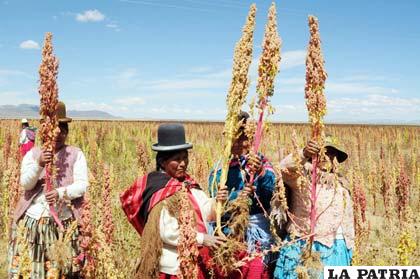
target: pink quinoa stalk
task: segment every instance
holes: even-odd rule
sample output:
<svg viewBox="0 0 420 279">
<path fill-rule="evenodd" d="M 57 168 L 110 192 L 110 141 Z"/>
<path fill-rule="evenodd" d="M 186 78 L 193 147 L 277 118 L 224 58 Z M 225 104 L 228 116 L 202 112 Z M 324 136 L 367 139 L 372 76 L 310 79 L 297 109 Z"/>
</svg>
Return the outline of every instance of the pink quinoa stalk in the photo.
<svg viewBox="0 0 420 279">
<path fill-rule="evenodd" d="M 310 15 L 308 19 L 310 32 L 310 38 L 306 60 L 306 76 L 305 95 L 311 128 L 311 138 L 321 146 L 323 146 L 324 130 L 323 118 L 326 113 L 326 101 L 324 93 L 324 87 L 327 76 L 324 67 L 324 61 L 321 49 L 321 43 L 317 18 Z M 319 156 L 314 155 L 312 159 L 312 167 L 310 195 L 311 206 L 310 213 L 310 242 L 313 243 L 317 216 L 316 204 L 317 196 L 317 187 L 318 165 L 320 160 Z"/>
<path fill-rule="evenodd" d="M 264 117 L 267 109 L 271 109 L 269 102 L 274 93 L 274 83 L 276 75 L 279 71 L 281 42 L 281 40 L 278 34 L 276 15 L 276 7 L 273 1 L 268 13 L 268 18 L 265 30 L 263 43 L 262 44 L 262 52 L 259 63 L 258 74 L 259 74 L 257 87 L 259 116 L 255 133 L 253 145 L 253 151 L 256 155 L 259 150 L 263 135 Z M 252 184 L 254 179 L 254 174 L 252 174 L 248 183 Z"/>
</svg>

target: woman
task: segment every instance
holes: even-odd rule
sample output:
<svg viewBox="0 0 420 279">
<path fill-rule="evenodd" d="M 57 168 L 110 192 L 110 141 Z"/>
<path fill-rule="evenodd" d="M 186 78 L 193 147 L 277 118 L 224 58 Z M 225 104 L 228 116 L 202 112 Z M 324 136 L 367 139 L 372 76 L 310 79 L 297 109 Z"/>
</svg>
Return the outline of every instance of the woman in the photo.
<svg viewBox="0 0 420 279">
<path fill-rule="evenodd" d="M 352 203 L 347 180 L 337 174 L 334 162 L 342 163 L 347 159 L 348 155 L 334 144 L 332 136 L 327 136 L 325 142 L 325 159 L 321 162 L 319 180 L 317 184 L 316 219 L 314 240 L 311 249 L 319 253 L 322 266 L 345 266 L 351 264 L 352 250 L 354 246 L 354 235 Z M 281 249 L 275 272 L 275 278 L 297 278 L 296 268 L 303 264 L 302 257 L 303 250 L 306 245 L 310 229 L 310 188 L 311 184 L 310 179 L 312 168 L 311 158 L 320 153 L 320 148 L 315 141 L 309 141 L 300 156 L 299 162 L 295 162 L 292 153 L 281 161 L 281 168 L 284 182 L 289 186 L 291 198 L 289 222 L 287 226 L 288 240 L 298 240 L 291 244 L 287 244 Z M 302 169 L 306 184 L 299 186 L 299 169 Z M 314 272 L 319 272 L 322 279 L 322 269 Z"/>
<path fill-rule="evenodd" d="M 182 248 L 184 243 L 177 241 L 182 237 L 181 231 L 184 225 L 180 220 L 182 205 L 182 193 L 188 193 L 189 209 L 195 218 L 195 226 L 191 229 L 196 238 L 195 246 L 199 247 L 200 254 L 198 262 L 192 264 L 198 265 L 198 278 L 208 278 L 209 274 L 205 267 L 208 257 L 207 249 L 203 247 L 215 248 L 224 241 L 220 238 L 207 234 L 205 223 L 215 218 L 215 199 L 208 198 L 198 185 L 186 172 L 188 165 L 188 149 L 192 149 L 192 144 L 185 142 L 185 134 L 184 127 L 180 124 L 161 124 L 158 129 L 158 143 L 154 144 L 152 150 L 157 151 L 156 160 L 156 170 L 136 180 L 133 185 L 121 195 L 122 207 L 127 216 L 129 221 L 136 229 L 141 236 L 142 247 L 140 261 L 136 274 L 136 278 L 176 278 L 180 271 L 180 265 L 179 252 L 183 253 Z M 217 200 L 223 201 L 227 200 L 227 190 L 223 189 L 217 196 Z M 190 278 L 194 278 L 193 273 Z"/>
<path fill-rule="evenodd" d="M 249 223 L 246 232 L 246 239 L 249 253 L 257 252 L 269 249 L 274 242 L 270 229 L 270 224 L 266 214 L 270 213 L 270 203 L 274 190 L 276 179 L 271 163 L 261 154 L 256 155 L 251 152 L 252 144 L 245 132 L 245 126 L 250 114 L 242 111 L 239 117 L 242 122 L 238 137 L 233 144 L 231 152 L 233 157 L 230 163 L 226 184 L 229 191 L 229 201 L 233 201 L 242 195 L 250 198 Z M 249 263 L 241 269 L 241 278 L 271 278 L 276 257 L 274 253 L 269 253 L 264 259 L 258 258 Z M 209 193 L 216 193 L 214 186 L 220 184 L 221 169 L 218 169 L 214 177 L 214 171 L 210 174 L 209 181 Z M 253 185 L 248 184 L 252 172 L 254 175 L 254 180 Z M 229 216 L 223 216 L 223 220 L 229 219 Z M 224 231 L 229 234 L 229 227 Z M 215 224 L 210 224 L 212 228 Z"/>
<path fill-rule="evenodd" d="M 19 150 L 22 158 L 24 157 L 27 152 L 33 148 L 35 144 L 36 132 L 36 128 L 30 127 L 27 119 L 22 119 L 21 121 L 21 125 L 22 129 L 20 134 L 19 143 Z"/>
<path fill-rule="evenodd" d="M 9 278 L 18 278 L 25 268 L 30 270 L 30 278 L 51 278 L 51 276 L 60 275 L 60 278 L 79 278 L 80 266 L 75 262 L 79 253 L 78 232 L 77 226 L 71 233 L 71 241 L 65 244 L 70 248 L 72 259 L 59 266 L 52 256 L 52 245 L 57 241 L 59 234 L 58 226 L 50 214 L 49 206 L 53 204 L 64 228 L 68 228 L 80 215 L 80 210 L 83 200 L 83 196 L 88 186 L 88 174 L 86 160 L 83 153 L 79 148 L 71 146 L 65 144 L 69 130 L 68 124 L 73 119 L 66 117 L 65 103 L 59 102 L 58 109 L 58 116 L 60 132 L 56 140 L 54 153 L 36 147 L 27 152 L 22 161 L 20 182 L 24 192 L 14 212 L 14 223 L 9 254 Z M 53 161 L 53 156 L 56 157 L 55 165 L 57 169 L 57 173 L 55 182 L 56 188 L 44 193 L 44 185 L 45 165 Z M 30 266 L 25 266 L 24 260 L 29 254 Z"/>
</svg>

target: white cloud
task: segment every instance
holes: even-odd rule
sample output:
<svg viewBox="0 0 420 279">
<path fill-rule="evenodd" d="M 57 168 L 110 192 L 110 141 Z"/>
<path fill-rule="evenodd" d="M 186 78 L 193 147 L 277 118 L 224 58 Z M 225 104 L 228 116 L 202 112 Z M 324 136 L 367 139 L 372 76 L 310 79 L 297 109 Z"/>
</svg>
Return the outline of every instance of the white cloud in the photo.
<svg viewBox="0 0 420 279">
<path fill-rule="evenodd" d="M 143 98 L 139 97 L 125 97 L 123 98 L 116 99 L 113 101 L 117 104 L 126 106 L 137 105 L 141 105 L 145 104 L 145 100 Z"/>
<path fill-rule="evenodd" d="M 40 49 L 40 47 L 38 43 L 32 40 L 28 40 L 24 41 L 19 45 L 21 49 Z"/>
<path fill-rule="evenodd" d="M 287 51 L 283 53 L 282 53 L 281 57 L 282 57 L 280 64 L 280 70 L 284 70 L 292 68 L 303 65 L 305 65 L 306 54 L 306 50 L 295 50 L 291 51 Z"/>
<path fill-rule="evenodd" d="M 164 92 L 175 92 L 192 90 L 201 92 L 210 89 L 221 89 L 223 92 L 228 86 L 230 81 L 224 70 L 216 72 L 179 77 L 175 77 L 166 79 L 150 80 L 142 80 L 139 71 L 135 68 L 127 68 L 110 77 L 118 87 L 124 90 L 129 89 L 131 90 L 150 91 L 150 90 Z"/>
<path fill-rule="evenodd" d="M 228 86 L 225 81 L 214 79 L 210 79 L 205 77 L 203 78 L 177 79 L 167 80 L 161 80 L 153 81 L 145 87 L 149 89 L 160 90 L 193 90 L 214 89 Z"/>
<path fill-rule="evenodd" d="M 36 93 L 32 93 L 32 94 L 19 91 L 2 91 L 4 92 L 0 92 L 0 105 L 8 105 L 29 104 L 36 104 L 40 101 L 39 100 Z"/>
<path fill-rule="evenodd" d="M 115 106 L 108 104 L 104 102 L 83 101 L 75 101 L 70 100 L 66 101 L 67 110 L 79 110 L 83 111 L 92 110 L 99 110 L 111 113 L 113 113 L 118 110 L 115 109 Z"/>
<path fill-rule="evenodd" d="M 135 68 L 126 68 L 120 72 L 110 78 L 117 83 L 116 84 L 119 88 L 126 89 L 136 89 L 140 87 L 141 83 L 141 79 L 138 70 Z"/>
<path fill-rule="evenodd" d="M 283 78 L 281 74 L 280 74 L 278 78 L 278 83 L 282 85 L 300 85 L 304 86 L 305 82 L 305 77 L 295 77 Z"/>
<path fill-rule="evenodd" d="M 376 76 L 365 74 L 351 74 L 353 75 L 349 75 L 341 79 L 344 81 L 352 82 L 356 81 L 359 82 L 363 81 L 365 82 L 370 81 L 368 82 L 377 81 L 383 81 L 387 79 L 383 76 Z"/>
<path fill-rule="evenodd" d="M 207 66 L 202 66 L 200 67 L 195 67 L 191 69 L 190 70 L 191 73 L 201 74 L 202 73 L 207 73 L 211 72 L 212 68 Z"/>
<path fill-rule="evenodd" d="M 394 94 L 399 92 L 398 89 L 379 86 L 362 83 L 354 82 L 331 82 L 327 80 L 326 85 L 326 90 L 327 94 L 384 94 Z"/>
<path fill-rule="evenodd" d="M 95 9 L 93 10 L 87 10 L 82 13 L 80 13 L 76 14 L 76 20 L 80 22 L 97 22 L 102 21 L 105 19 L 105 15 L 100 12 L 99 10 Z"/>
<path fill-rule="evenodd" d="M 353 98 L 345 97 L 331 100 L 327 102 L 327 109 L 333 118 L 342 118 L 352 120 L 381 120 L 406 121 L 419 120 L 420 110 L 420 98 L 406 98 L 387 96 L 372 94 L 362 98 Z"/>
<path fill-rule="evenodd" d="M 331 81 L 327 79 L 325 87 L 325 92 L 327 95 L 329 97 L 337 95 L 366 95 L 370 94 L 385 95 L 390 95 L 399 93 L 399 89 L 390 87 L 386 87 L 381 85 L 375 85 L 373 81 L 366 78 L 366 82 L 361 79 L 364 77 L 359 77 L 354 81 L 347 80 L 347 78 L 339 78 Z M 302 93 L 303 95 L 306 80 L 304 76 L 300 77 L 289 77 L 285 78 L 280 74 L 275 85 L 276 90 L 287 93 Z M 367 81 L 372 81 L 368 83 Z"/>
<path fill-rule="evenodd" d="M 229 86 L 231 80 L 232 72 L 232 68 L 225 68 L 217 70 L 209 66 L 200 66 L 189 70 L 190 75 L 176 76 L 170 77 L 166 79 L 143 81 L 140 78 L 138 70 L 134 68 L 128 68 L 113 76 L 112 78 L 121 89 L 133 89 L 150 91 L 151 90 L 170 93 L 168 92 L 190 91 L 201 92 L 205 91 L 222 92 L 226 93 L 226 91 Z M 283 68 L 288 69 L 304 64 L 305 51 L 299 50 L 284 52 Z M 293 88 L 293 92 L 297 91 L 301 92 L 304 84 L 304 78 L 287 78 L 282 80 L 282 84 L 288 85 L 298 85 L 302 84 L 302 88 L 297 89 L 296 86 Z M 258 58 L 254 58 L 250 68 L 250 75 L 251 81 L 250 92 L 252 92 L 257 76 L 257 72 Z"/>
<path fill-rule="evenodd" d="M 0 69 L 0 77 L 5 76 L 24 76 L 30 78 L 32 78 L 32 76 L 24 72 L 19 70 L 5 69 Z"/>
<path fill-rule="evenodd" d="M 112 29 L 117 32 L 121 31 L 121 30 L 118 24 L 114 22 L 112 22 L 107 24 L 106 23 L 106 27 Z"/>
<path fill-rule="evenodd" d="M 142 102 L 141 98 L 133 97 L 125 97 L 127 98 L 116 99 L 111 102 L 100 102 L 81 100 L 67 100 L 66 102 L 68 110 L 78 110 L 82 111 L 91 110 L 98 110 L 106 112 L 116 116 L 121 116 L 130 119 L 192 119 L 190 120 L 199 119 L 208 119 L 219 120 L 224 118 L 226 111 L 223 109 L 215 107 L 213 108 L 208 107 L 204 108 L 199 108 L 193 105 L 161 104 L 157 103 L 153 106 L 134 106 L 135 102 L 140 103 Z"/>
<path fill-rule="evenodd" d="M 29 74 L 19 70 L 9 69 L 1 69 L 0 67 L 0 86 L 4 86 L 8 84 L 19 84 L 23 85 L 28 83 L 28 79 L 33 80 L 35 80 L 35 77 Z M 16 89 L 16 85 L 12 88 Z"/>
</svg>

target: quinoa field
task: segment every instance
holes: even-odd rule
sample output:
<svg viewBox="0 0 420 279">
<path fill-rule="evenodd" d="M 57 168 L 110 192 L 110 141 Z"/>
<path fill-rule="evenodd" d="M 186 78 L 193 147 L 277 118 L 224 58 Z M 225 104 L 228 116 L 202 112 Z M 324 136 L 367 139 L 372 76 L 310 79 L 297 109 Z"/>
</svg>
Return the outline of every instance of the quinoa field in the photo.
<svg viewBox="0 0 420 279">
<path fill-rule="evenodd" d="M 353 261 L 354 265 L 420 265 L 420 152 L 420 126 L 330 125 L 326 124 L 326 131 L 339 138 L 339 143 L 349 155 L 349 159 L 340 166 L 340 171 L 350 182 L 355 214 L 356 244 Z M 92 253 L 96 266 L 94 278 L 130 278 L 140 252 L 139 236 L 127 221 L 119 203 L 119 194 L 139 176 L 155 168 L 154 155 L 150 146 L 155 142 L 158 122 L 124 121 L 86 121 L 76 120 L 71 123 L 67 143 L 81 148 L 88 161 L 90 184 L 88 191 L 89 207 L 83 214 L 88 222 L 83 230 L 89 234 L 91 242 L 99 248 Z M 0 221 L 2 229 L 0 239 L 1 254 L 0 261 L 0 278 L 7 278 L 7 245 L 12 215 L 16 202 L 23 191 L 19 185 L 20 156 L 18 150 L 18 143 L 20 124 L 18 120 L 0 120 Z M 195 145 L 190 152 L 189 173 L 201 184 L 203 189 L 207 189 L 207 179 L 210 171 L 218 160 L 222 151 L 222 139 L 223 123 L 194 122 L 185 124 L 188 141 Z M 303 147 L 310 136 L 310 126 L 302 124 L 276 124 L 269 125 L 262 142 L 261 150 L 273 163 L 275 168 L 278 168 L 280 160 L 293 150 L 292 133 L 296 133 L 298 146 Z M 38 122 L 34 120 L 32 125 L 39 126 Z M 405 220 L 400 217 L 403 213 Z"/>
</svg>

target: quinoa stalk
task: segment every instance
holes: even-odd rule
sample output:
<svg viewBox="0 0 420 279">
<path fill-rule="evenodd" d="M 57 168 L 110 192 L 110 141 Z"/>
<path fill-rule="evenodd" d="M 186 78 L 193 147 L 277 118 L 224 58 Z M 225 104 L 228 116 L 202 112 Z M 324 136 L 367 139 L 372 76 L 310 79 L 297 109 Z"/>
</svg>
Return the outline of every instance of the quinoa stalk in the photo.
<svg viewBox="0 0 420 279">
<path fill-rule="evenodd" d="M 255 23 L 256 7 L 254 3 L 250 8 L 246 22 L 243 28 L 242 37 L 236 45 L 234 54 L 232 75 L 232 79 L 227 97 L 227 108 L 228 110 L 225 122 L 224 133 L 225 137 L 222 158 L 222 168 L 219 186 L 225 185 L 231 156 L 231 150 L 234 140 L 237 138 L 238 130 L 241 124 L 239 120 L 239 115 L 243 104 L 245 103 L 248 92 L 249 82 L 248 70 L 252 61 L 253 43 L 253 35 Z M 216 225 L 215 234 L 223 235 L 221 228 L 221 218 L 224 206 L 221 202 L 217 202 L 216 209 Z"/>
<path fill-rule="evenodd" d="M 259 63 L 258 72 L 258 82 L 257 87 L 259 116 L 255 133 L 253 145 L 253 151 L 256 155 L 259 150 L 263 135 L 264 117 L 267 109 L 270 113 L 272 109 L 269 102 L 274 93 L 274 84 L 275 78 L 279 70 L 279 66 L 281 58 L 280 56 L 281 40 L 278 34 L 277 28 L 276 11 L 275 3 L 273 2 L 269 10 L 268 19 L 265 30 L 263 43 L 262 44 L 262 52 Z M 249 183 L 252 184 L 254 180 L 254 174 L 251 174 Z"/>
<path fill-rule="evenodd" d="M 306 60 L 306 76 L 305 95 L 311 129 L 311 138 L 321 146 L 323 146 L 324 140 L 324 127 L 323 118 L 326 113 L 326 101 L 324 93 L 324 87 L 327 76 L 327 74 L 324 68 L 324 61 L 321 49 L 321 43 L 317 18 L 313 16 L 309 16 L 308 20 L 310 32 L 310 38 Z M 317 196 L 318 165 L 320 161 L 320 156 L 314 155 L 312 159 L 311 189 L 310 198 L 311 203 L 310 216 L 310 248 L 314 238 L 314 234 L 317 216 L 316 204 Z M 322 149 L 321 154 L 324 153 Z"/>
<path fill-rule="evenodd" d="M 46 35 L 44 45 L 42 52 L 42 60 L 39 71 L 40 78 L 39 93 L 41 98 L 40 103 L 40 114 L 42 122 L 39 132 L 43 144 L 42 148 L 53 153 L 55 150 L 55 142 L 59 132 L 57 112 L 58 100 L 58 88 L 56 79 L 58 74 L 58 60 L 53 53 L 52 38 L 52 34 L 48 32 Z M 56 170 L 54 161 L 45 165 L 45 193 L 50 191 L 54 188 L 53 181 L 55 180 Z M 53 205 L 49 205 L 50 213 L 60 229 L 63 230 L 63 226 L 60 221 Z"/>
</svg>

